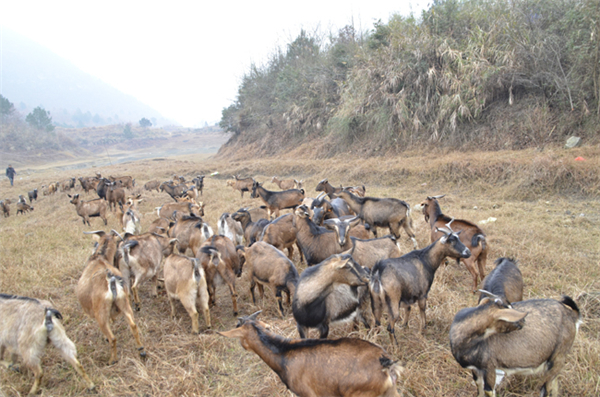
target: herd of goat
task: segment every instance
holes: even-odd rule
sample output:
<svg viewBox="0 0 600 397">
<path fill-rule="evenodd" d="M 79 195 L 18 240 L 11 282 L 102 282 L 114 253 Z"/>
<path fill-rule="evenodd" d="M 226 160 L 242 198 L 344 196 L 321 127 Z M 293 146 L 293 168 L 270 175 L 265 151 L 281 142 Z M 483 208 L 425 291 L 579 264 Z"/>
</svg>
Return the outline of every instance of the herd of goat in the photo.
<svg viewBox="0 0 600 397">
<path fill-rule="evenodd" d="M 117 212 L 123 231 L 86 231 L 98 241 L 94 252 L 89 258 L 75 290 L 83 311 L 96 320 L 110 347 L 110 363 L 117 362 L 117 340 L 111 329 L 112 320 L 123 313 L 130 328 L 141 357 L 147 356 L 133 313 L 141 309 L 139 287 L 150 280 L 152 297 L 157 297 L 159 280 L 163 282 L 175 318 L 175 300 L 179 300 L 190 316 L 192 333 L 200 333 L 199 310 L 203 315 L 205 328 L 211 328 L 210 307 L 215 304 L 217 281 L 222 280 L 229 288 L 234 316 L 238 314 L 236 278 L 247 272 L 252 300 L 256 305 L 256 288 L 262 300 L 267 285 L 275 294 L 279 316 L 285 317 L 284 297 L 296 322 L 300 340 L 288 340 L 276 334 L 254 314 L 240 318 L 236 328 L 218 334 L 240 340 L 243 347 L 257 354 L 274 370 L 289 389 L 298 396 L 398 396 L 395 382 L 404 368 L 379 346 L 358 338 L 327 339 L 331 323 L 349 320 L 366 327 L 379 326 L 386 311 L 391 344 L 397 344 L 395 325 L 402 315 L 406 327 L 413 304 L 419 306 L 419 330 L 425 329 L 427 300 L 437 270 L 447 257 L 463 263 L 472 276 L 472 291 L 480 293 L 478 306 L 461 309 L 454 318 L 449 333 L 451 352 L 459 364 L 471 371 L 480 396 L 493 396 L 503 376 L 513 374 L 541 374 L 541 396 L 558 395 L 557 377 L 573 344 L 580 322 L 579 308 L 571 298 L 523 300 L 523 279 L 514 259 L 498 258 L 494 269 L 485 277 L 488 243 L 484 231 L 474 223 L 444 215 L 438 201 L 442 196 L 427 197 L 419 207 L 431 229 L 431 244 L 421 249 L 417 247 L 410 204 L 398 199 L 367 197 L 364 186 L 333 187 L 326 178 L 316 186 L 317 198 L 306 198 L 303 181 L 271 179 L 281 190 L 268 190 L 252 178 L 235 177 L 226 184 L 241 193 L 250 192 L 252 198 L 260 198 L 263 205 L 220 215 L 216 234 L 204 219 L 203 190 L 205 176 L 196 176 L 188 182 L 181 176 L 167 182 L 149 181 L 143 187 L 148 191 L 165 192 L 175 200 L 156 208 L 158 217 L 143 234 L 138 206 L 143 197 L 126 193 L 136 185 L 130 176 L 104 178 L 99 175 L 79 178 L 82 192 L 96 191 L 98 198 L 85 201 L 80 194 L 68 195 L 84 225 L 90 226 L 90 217 L 100 217 L 106 226 L 108 210 Z M 90 390 L 94 385 L 77 359 L 75 344 L 66 336 L 61 314 L 47 301 L 0 293 L 0 360 L 5 367 L 12 368 L 18 355 L 36 377 L 29 394 L 37 393 L 43 372 L 39 362 L 45 346 L 50 341 L 83 378 Z M 41 187 L 44 195 L 75 188 L 75 177 Z M 17 203 L 17 215 L 30 212 L 38 191 L 28 192 L 29 204 L 21 194 Z M 413 242 L 414 250 L 403 255 L 398 245 L 401 228 Z M 307 268 L 300 273 L 292 260 L 295 246 Z M 5 217 L 10 215 L 9 201 L 0 202 Z M 320 339 L 307 339 L 310 329 L 317 329 Z M 378 236 L 378 229 L 389 229 L 390 235 Z M 292 212 L 279 215 L 286 208 Z"/>
</svg>

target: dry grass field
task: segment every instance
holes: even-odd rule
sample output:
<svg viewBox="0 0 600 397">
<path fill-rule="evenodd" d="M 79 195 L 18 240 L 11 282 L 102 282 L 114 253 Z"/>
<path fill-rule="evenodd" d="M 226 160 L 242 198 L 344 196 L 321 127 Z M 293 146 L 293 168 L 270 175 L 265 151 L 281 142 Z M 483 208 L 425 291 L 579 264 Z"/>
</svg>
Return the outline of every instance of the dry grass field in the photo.
<svg viewBox="0 0 600 397">
<path fill-rule="evenodd" d="M 428 195 L 447 194 L 440 202 L 444 214 L 477 222 L 493 217 L 498 220 L 484 225 L 489 241 L 488 273 L 497 257 L 508 256 L 518 260 L 525 282 L 524 298 L 559 298 L 563 293 L 577 299 L 585 319 L 558 382 L 563 396 L 600 396 L 600 148 L 590 147 L 566 151 L 556 148 L 543 151 L 460 153 L 414 153 L 392 158 L 306 160 L 302 153 L 274 159 L 229 161 L 199 155 L 124 163 L 113 166 L 61 171 L 49 164 L 25 175 L 11 188 L 4 177 L 0 182 L 0 199 L 13 198 L 47 182 L 94 174 L 135 176 L 138 185 L 131 193 L 142 193 L 143 229 L 156 218 L 155 207 L 173 200 L 165 193 L 143 191 L 142 184 L 151 179 L 167 180 L 174 174 L 190 177 L 205 173 L 205 218 L 215 230 L 219 215 L 247 206 L 259 206 L 260 202 L 227 187 L 224 181 L 232 175 L 253 176 L 274 191 L 270 176 L 303 178 L 307 195 L 316 197 L 315 185 L 325 177 L 335 185 L 365 185 L 369 196 L 402 198 L 415 207 Z M 206 330 L 201 316 L 201 335 L 192 335 L 190 318 L 179 303 L 177 317 L 171 320 L 168 299 L 160 289 L 158 299 L 151 298 L 149 285 L 141 286 L 142 309 L 134 314 L 149 356 L 144 362 L 139 358 L 129 328 L 121 316 L 114 325 L 120 361 L 108 366 L 109 349 L 95 321 L 83 314 L 75 294 L 75 287 L 93 247 L 93 239 L 83 231 L 118 229 L 118 221 L 112 213 L 105 227 L 99 218 L 92 218 L 90 227 L 84 226 L 64 192 L 42 197 L 41 193 L 32 213 L 16 216 L 15 204 L 11 204 L 11 217 L 0 219 L 0 292 L 51 300 L 63 315 L 67 333 L 77 345 L 80 360 L 97 387 L 98 396 L 290 396 L 279 379 L 257 356 L 244 350 L 237 340 L 228 340 L 214 332 L 235 327 L 228 290 L 223 284 L 217 288 L 217 306 L 211 309 L 213 330 Z M 423 335 L 417 333 L 417 316 L 413 313 L 408 329 L 397 329 L 398 347 L 391 345 L 386 328 L 353 330 L 348 324 L 334 325 L 329 337 L 356 336 L 382 345 L 390 354 L 404 363 L 406 369 L 396 385 L 402 396 L 476 396 L 476 389 L 470 374 L 456 363 L 449 350 L 448 331 L 456 311 L 476 304 L 476 298 L 470 291 L 470 276 L 464 267 L 453 263 L 439 269 L 428 299 L 428 326 Z M 44 396 L 86 395 L 84 382 L 53 348 L 48 348 L 42 363 L 45 371 L 40 394 Z M 267 290 L 262 317 L 277 333 L 294 339 L 298 333 L 288 307 L 284 321 L 278 317 L 273 293 Z M 0 396 L 20 396 L 27 393 L 33 381 L 30 373 L 17 373 L 0 368 Z M 511 377 L 498 388 L 502 396 L 537 396 L 539 392 L 537 378 Z M 237 281 L 240 313 L 246 315 L 258 310 L 251 302 L 246 272 Z M 413 212 L 419 247 L 428 246 L 430 233 L 421 213 Z M 405 253 L 413 247 L 403 234 L 402 246 Z M 77 189 L 86 198 L 95 198 L 96 194 L 86 194 Z M 588 161 L 573 162 L 578 155 Z"/>
</svg>

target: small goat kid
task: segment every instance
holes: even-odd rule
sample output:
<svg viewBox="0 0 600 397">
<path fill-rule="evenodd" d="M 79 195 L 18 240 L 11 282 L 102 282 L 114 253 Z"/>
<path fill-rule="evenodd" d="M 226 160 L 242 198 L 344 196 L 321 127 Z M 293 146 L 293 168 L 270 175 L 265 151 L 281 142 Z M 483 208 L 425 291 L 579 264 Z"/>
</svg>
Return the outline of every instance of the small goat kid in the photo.
<svg viewBox="0 0 600 397">
<path fill-rule="evenodd" d="M 46 345 L 50 342 L 54 345 L 66 361 L 70 363 L 87 384 L 88 390 L 93 390 L 95 386 L 88 376 L 77 358 L 76 345 L 69 339 L 61 322 L 62 316 L 53 306 L 50 302 L 36 299 L 11 295 L 0 294 L 0 355 L 0 360 L 7 349 L 13 358 L 17 355 L 21 356 L 23 363 L 34 373 L 34 383 L 28 394 L 33 396 L 38 390 L 43 373 L 41 365 L 41 356 Z M 14 360 L 9 361 L 0 361 L 0 363 L 7 368 L 13 368 Z"/>
<path fill-rule="evenodd" d="M 335 340 L 294 340 L 286 339 L 268 330 L 268 325 L 257 319 L 258 312 L 250 316 L 240 318 L 236 328 L 219 334 L 226 337 L 239 339 L 243 348 L 257 354 L 279 377 L 289 390 L 300 397 L 332 396 L 353 397 L 400 397 L 395 387 L 397 379 L 403 369 L 398 363 L 394 362 L 380 346 L 358 338 L 343 338 Z"/>
</svg>

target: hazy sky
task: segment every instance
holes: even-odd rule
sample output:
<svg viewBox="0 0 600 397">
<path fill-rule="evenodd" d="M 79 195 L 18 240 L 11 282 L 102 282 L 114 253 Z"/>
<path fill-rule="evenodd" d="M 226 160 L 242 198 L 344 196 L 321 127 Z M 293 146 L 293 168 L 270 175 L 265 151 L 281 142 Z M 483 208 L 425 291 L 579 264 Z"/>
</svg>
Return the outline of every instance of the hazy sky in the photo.
<svg viewBox="0 0 600 397">
<path fill-rule="evenodd" d="M 230 105 L 235 98 L 241 78 L 252 62 L 260 64 L 278 47 L 283 46 L 297 36 L 301 28 L 311 32 L 318 28 L 323 33 L 334 31 L 353 22 L 357 30 L 372 29 L 374 21 L 381 19 L 385 23 L 393 13 L 408 15 L 412 12 L 418 17 L 431 0 L 386 1 L 382 0 L 308 0 L 291 2 L 259 0 L 231 1 L 87 1 L 53 1 L 0 0 L 0 24 L 40 43 L 86 72 L 97 77 L 154 108 L 164 116 L 189 127 L 219 121 L 222 109 Z"/>
</svg>

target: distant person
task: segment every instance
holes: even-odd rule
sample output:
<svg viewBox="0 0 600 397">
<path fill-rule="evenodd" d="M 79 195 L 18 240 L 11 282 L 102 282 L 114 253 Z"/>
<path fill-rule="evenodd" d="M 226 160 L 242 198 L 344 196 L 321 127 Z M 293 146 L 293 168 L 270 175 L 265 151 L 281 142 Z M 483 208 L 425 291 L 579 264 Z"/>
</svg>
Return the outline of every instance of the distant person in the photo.
<svg viewBox="0 0 600 397">
<path fill-rule="evenodd" d="M 6 175 L 9 179 L 11 184 L 12 187 L 13 185 L 14 176 L 16 175 L 16 172 L 12 166 L 12 165 L 9 164 L 7 169 L 6 170 Z"/>
</svg>

